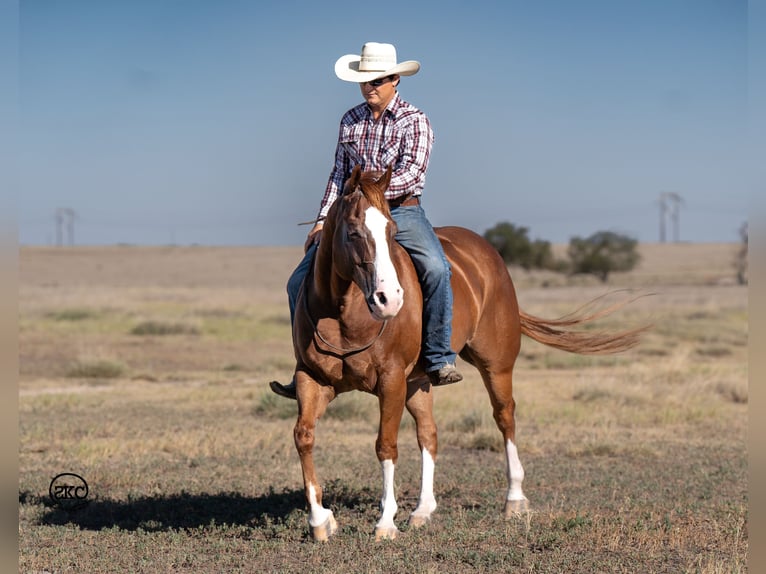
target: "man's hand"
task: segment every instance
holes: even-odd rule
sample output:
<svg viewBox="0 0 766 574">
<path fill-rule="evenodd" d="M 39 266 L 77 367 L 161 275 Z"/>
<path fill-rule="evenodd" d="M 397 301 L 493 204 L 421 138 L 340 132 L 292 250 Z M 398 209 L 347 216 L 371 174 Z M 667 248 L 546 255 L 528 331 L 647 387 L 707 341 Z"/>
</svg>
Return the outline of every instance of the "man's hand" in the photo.
<svg viewBox="0 0 766 574">
<path fill-rule="evenodd" d="M 318 221 L 313 227 L 309 233 L 304 246 L 304 252 L 308 251 L 309 247 L 313 244 L 318 244 L 321 238 L 323 225 L 323 221 Z"/>
</svg>

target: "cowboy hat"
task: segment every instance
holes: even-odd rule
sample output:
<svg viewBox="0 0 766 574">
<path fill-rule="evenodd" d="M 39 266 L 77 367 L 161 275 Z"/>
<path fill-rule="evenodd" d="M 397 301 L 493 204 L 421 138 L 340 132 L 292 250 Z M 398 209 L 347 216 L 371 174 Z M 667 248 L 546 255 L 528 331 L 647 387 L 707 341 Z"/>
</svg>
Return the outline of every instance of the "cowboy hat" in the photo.
<svg viewBox="0 0 766 574">
<path fill-rule="evenodd" d="M 416 61 L 407 61 L 397 64 L 395 47 L 391 44 L 372 42 L 367 42 L 362 48 L 361 55 L 349 54 L 338 59 L 335 64 L 335 73 L 339 79 L 350 82 L 361 83 L 396 74 L 397 75 L 408 76 L 416 74 L 420 68 L 420 63 Z"/>
</svg>

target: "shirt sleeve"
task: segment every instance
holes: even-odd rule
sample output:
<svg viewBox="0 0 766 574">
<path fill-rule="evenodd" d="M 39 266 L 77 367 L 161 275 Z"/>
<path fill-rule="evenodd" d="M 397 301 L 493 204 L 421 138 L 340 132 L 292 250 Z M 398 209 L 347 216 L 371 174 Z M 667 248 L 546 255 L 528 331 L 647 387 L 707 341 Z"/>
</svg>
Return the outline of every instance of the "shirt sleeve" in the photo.
<svg viewBox="0 0 766 574">
<path fill-rule="evenodd" d="M 407 127 L 403 130 L 399 156 L 393 171 L 390 185 L 385 195 L 389 200 L 409 193 L 422 192 L 425 182 L 425 177 L 434 137 L 430 122 L 425 114 L 419 112 L 412 115 Z"/>
</svg>

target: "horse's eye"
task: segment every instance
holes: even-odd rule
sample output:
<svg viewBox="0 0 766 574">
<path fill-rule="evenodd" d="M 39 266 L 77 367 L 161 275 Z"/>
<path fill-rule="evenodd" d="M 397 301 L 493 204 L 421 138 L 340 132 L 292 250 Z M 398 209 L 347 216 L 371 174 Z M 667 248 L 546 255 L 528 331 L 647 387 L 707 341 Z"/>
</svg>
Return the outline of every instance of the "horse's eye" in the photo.
<svg viewBox="0 0 766 574">
<path fill-rule="evenodd" d="M 347 231 L 347 238 L 353 240 L 361 238 L 361 234 L 358 230 L 351 229 Z"/>
</svg>

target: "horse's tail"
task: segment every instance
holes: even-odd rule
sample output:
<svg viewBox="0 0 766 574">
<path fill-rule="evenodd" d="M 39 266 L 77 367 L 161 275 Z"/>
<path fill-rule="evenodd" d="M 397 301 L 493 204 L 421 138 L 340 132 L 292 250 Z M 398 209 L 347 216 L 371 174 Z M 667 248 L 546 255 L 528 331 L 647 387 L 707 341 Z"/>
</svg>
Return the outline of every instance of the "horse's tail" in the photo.
<svg viewBox="0 0 766 574">
<path fill-rule="evenodd" d="M 550 320 L 541 318 L 519 311 L 521 327 L 521 332 L 534 340 L 551 347 L 582 355 L 612 354 L 624 351 L 634 347 L 639 343 L 641 334 L 652 327 L 647 325 L 633 329 L 615 332 L 588 332 L 571 330 L 570 328 L 589 323 L 597 319 L 608 315 L 639 297 L 633 299 L 615 304 L 605 309 L 590 313 L 585 313 L 585 308 L 592 304 L 599 299 L 595 299 L 579 310 L 562 318 Z"/>
</svg>

